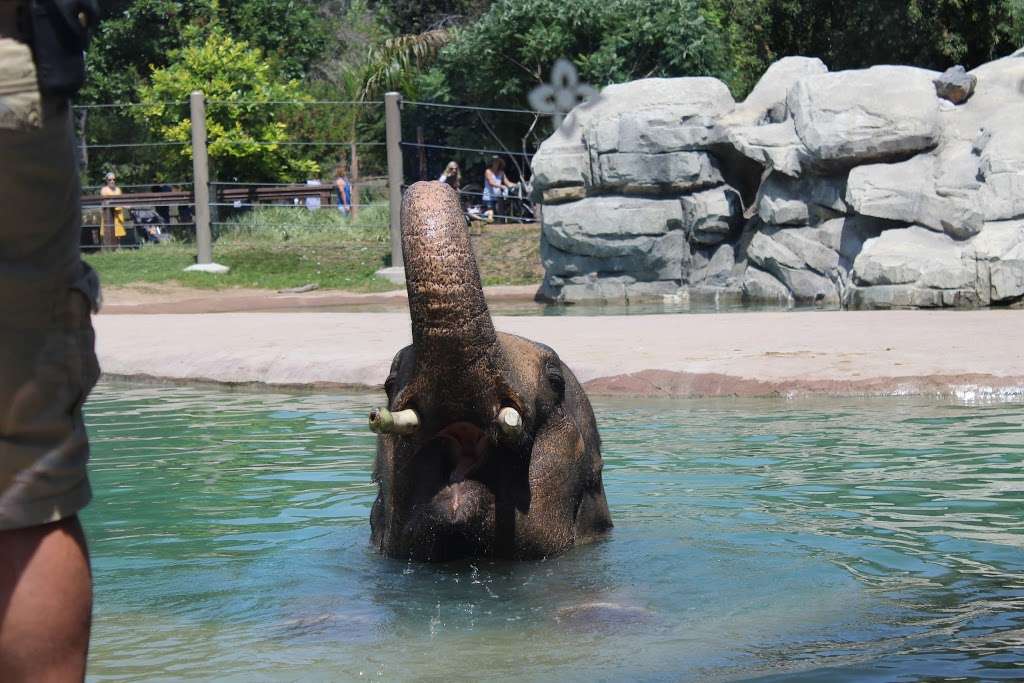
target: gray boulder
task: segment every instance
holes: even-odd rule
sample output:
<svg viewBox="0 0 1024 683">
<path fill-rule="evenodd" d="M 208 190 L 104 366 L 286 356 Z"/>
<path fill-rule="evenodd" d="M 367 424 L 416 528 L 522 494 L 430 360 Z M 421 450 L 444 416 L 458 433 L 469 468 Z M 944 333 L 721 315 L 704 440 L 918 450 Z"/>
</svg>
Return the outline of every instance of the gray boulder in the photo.
<svg viewBox="0 0 1024 683">
<path fill-rule="evenodd" d="M 801 236 L 814 240 L 831 250 L 838 253 L 840 271 L 849 271 L 853 266 L 853 261 L 862 250 L 864 242 L 871 238 L 879 236 L 884 230 L 907 227 L 903 224 L 864 216 L 851 215 L 829 220 L 815 227 L 801 230 Z"/>
<path fill-rule="evenodd" d="M 869 164 L 852 169 L 848 179 L 846 200 L 855 212 L 864 215 L 918 224 L 958 238 L 966 238 L 978 233 L 984 221 L 984 216 L 973 196 L 939 195 L 936 189 L 936 158 L 931 155 L 919 155 L 904 162 L 889 164 Z"/>
<path fill-rule="evenodd" d="M 729 128 L 727 136 L 730 145 L 742 155 L 756 162 L 765 168 L 794 177 L 801 176 L 804 162 L 810 155 L 797 133 L 792 119 L 779 123 Z"/>
<path fill-rule="evenodd" d="M 961 104 L 967 101 L 974 92 L 977 82 L 977 77 L 967 73 L 962 65 L 956 65 L 948 69 L 934 80 L 935 89 L 938 96 L 955 104 Z"/>
<path fill-rule="evenodd" d="M 963 258 L 967 261 L 973 261 L 977 276 L 977 287 L 982 303 L 1003 303 L 1020 298 L 1024 293 L 1020 284 L 1024 280 L 1024 220 L 987 222 L 982 231 L 963 248 Z"/>
<path fill-rule="evenodd" d="M 545 189 L 577 185 L 592 188 L 593 180 L 590 174 L 591 162 L 591 147 L 595 146 L 599 128 L 607 139 L 610 131 L 618 131 L 620 116 L 637 112 L 663 111 L 665 120 L 674 120 L 697 115 L 716 116 L 730 112 L 735 106 L 728 88 L 715 78 L 652 78 L 607 86 L 592 100 L 574 108 L 565 118 L 557 130 L 543 142 L 532 160 L 534 196 L 541 197 Z M 617 142 L 610 138 L 607 149 L 618 149 Z"/>
<path fill-rule="evenodd" d="M 542 146 L 534 161 L 534 196 L 543 201 L 541 254 L 547 274 L 543 292 L 561 300 L 633 301 L 663 297 L 807 303 L 843 303 L 851 307 L 957 306 L 1017 303 L 1024 297 L 1024 56 L 1014 56 L 985 64 L 970 72 L 937 73 L 911 67 L 884 66 L 829 74 L 819 60 L 787 57 L 771 67 L 745 101 L 736 106 L 723 83 L 712 79 L 648 79 L 606 88 L 596 100 L 576 108 Z"/>
<path fill-rule="evenodd" d="M 595 100 L 572 110 L 579 115 L 571 123 L 568 116 L 560 128 L 575 124 L 598 153 L 617 152 L 669 151 L 669 149 L 648 148 L 647 135 L 653 135 L 649 142 L 658 141 L 661 134 L 676 135 L 668 129 L 677 126 L 693 128 L 691 134 L 704 127 L 703 122 L 730 113 L 736 106 L 727 86 L 717 79 L 706 77 L 684 78 L 652 78 L 611 85 L 603 89 Z M 679 150 L 692 148 L 685 145 L 674 148 Z"/>
<path fill-rule="evenodd" d="M 798 228 L 776 228 L 768 225 L 761 234 L 770 237 L 775 243 L 784 247 L 802 262 L 801 267 L 807 267 L 822 275 L 831 275 L 835 273 L 839 266 L 840 257 L 838 252 L 826 246 L 820 241 L 815 239 L 810 235 L 806 235 L 807 230 Z"/>
<path fill-rule="evenodd" d="M 796 303 L 812 303 L 828 305 L 838 305 L 840 301 L 839 291 L 836 285 L 831 279 L 809 269 L 806 261 L 786 245 L 764 232 L 756 233 L 747 249 L 747 256 L 751 263 L 772 275 L 787 287 Z"/>
<path fill-rule="evenodd" d="M 573 277 L 592 274 L 603 275 L 627 275 L 642 281 L 669 279 L 679 281 L 683 275 L 682 268 L 689 252 L 682 231 L 676 230 L 660 236 L 639 236 L 625 239 L 611 240 L 591 238 L 584 248 L 591 254 L 581 253 L 580 242 L 574 242 L 572 251 L 556 247 L 549 238 L 542 238 L 540 248 L 541 260 L 547 274 L 563 277 Z"/>
<path fill-rule="evenodd" d="M 554 188 L 578 187 L 583 194 L 592 184 L 589 152 L 581 140 L 558 140 L 557 133 L 543 142 L 531 162 L 533 190 L 536 195 L 543 197 L 545 191 Z"/>
<path fill-rule="evenodd" d="M 716 244 L 727 238 L 742 222 L 742 206 L 738 193 L 727 185 L 681 197 L 681 201 L 684 225 L 692 241 L 699 244 Z"/>
<path fill-rule="evenodd" d="M 972 307 L 978 304 L 976 293 L 972 290 L 946 290 L 922 288 L 911 285 L 881 285 L 864 287 L 852 286 L 844 304 L 851 309 L 892 309 L 958 307 Z"/>
<path fill-rule="evenodd" d="M 731 283 L 735 264 L 735 251 L 732 245 L 725 243 L 717 246 L 703 252 L 695 251 L 693 255 L 693 267 L 688 278 L 689 283 L 715 287 L 725 287 Z"/>
<path fill-rule="evenodd" d="M 976 142 L 975 148 L 980 150 L 980 159 L 979 170 L 983 180 L 981 191 L 981 203 L 984 208 L 985 219 L 992 221 L 1011 219 L 1024 216 L 1024 117 L 1015 125 L 985 131 Z M 1020 114 L 1024 116 L 1024 109 Z"/>
<path fill-rule="evenodd" d="M 633 153 L 615 153 L 603 154 L 598 157 L 597 184 L 604 190 L 616 190 L 625 194 L 660 194 L 685 192 L 721 184 L 723 180 L 717 161 L 706 152 L 684 152 L 657 154 Z"/>
<path fill-rule="evenodd" d="M 776 273 L 780 268 L 799 269 L 805 266 L 803 259 L 798 256 L 785 246 L 773 239 L 767 234 L 763 232 L 757 232 L 747 248 L 747 258 L 753 263 L 769 273 Z"/>
<path fill-rule="evenodd" d="M 828 69 L 820 59 L 797 56 L 783 57 L 770 65 L 743 103 L 737 104 L 733 112 L 722 117 L 722 126 L 758 126 L 768 123 L 779 123 L 787 118 L 786 100 L 789 91 L 796 81 L 805 76 L 827 73 Z"/>
<path fill-rule="evenodd" d="M 641 235 L 662 235 L 672 230 L 683 229 L 682 207 L 677 199 L 665 199 L 661 200 L 631 197 L 602 196 L 587 198 L 574 202 L 544 207 L 542 215 L 543 221 L 543 234 L 560 248 L 571 250 L 578 245 L 583 248 L 594 238 L 615 241 Z M 607 255 L 602 252 L 581 251 L 593 255 Z"/>
<path fill-rule="evenodd" d="M 974 270 L 962 257 L 964 245 L 943 234 L 938 233 L 919 226 L 911 226 L 904 229 L 884 231 L 879 237 L 867 240 L 860 254 L 855 258 L 853 276 L 855 284 L 863 286 L 882 285 L 914 285 L 921 288 L 954 290 L 973 289 L 975 278 Z"/>
<path fill-rule="evenodd" d="M 779 304 L 790 306 L 794 304 L 793 297 L 786 286 L 770 274 L 752 266 L 744 271 L 741 285 L 744 303 L 763 304 Z"/>
<path fill-rule="evenodd" d="M 603 121 L 595 127 L 593 138 L 593 150 L 600 154 L 615 152 L 654 153 L 701 150 L 724 141 L 724 131 L 712 114 L 683 114 L 679 108 L 662 108 L 623 113 L 616 118 Z"/>
<path fill-rule="evenodd" d="M 799 137 L 816 163 L 845 165 L 894 159 L 931 148 L 938 142 L 940 133 L 938 100 L 933 85 L 934 72 L 904 66 L 877 66 L 872 68 L 807 76 L 798 80 L 789 92 L 787 105 Z"/>
<path fill-rule="evenodd" d="M 989 272 L 990 298 L 992 302 L 1003 303 L 1021 299 L 1024 295 L 1024 245 L 1019 244 L 990 266 Z"/>
<path fill-rule="evenodd" d="M 846 189 L 846 179 L 839 177 L 805 176 L 797 180 L 780 174 L 771 174 L 762 186 L 758 206 L 758 215 L 765 224 L 788 225 L 805 225 L 821 222 L 847 212 L 848 208 L 844 200 Z"/>
</svg>

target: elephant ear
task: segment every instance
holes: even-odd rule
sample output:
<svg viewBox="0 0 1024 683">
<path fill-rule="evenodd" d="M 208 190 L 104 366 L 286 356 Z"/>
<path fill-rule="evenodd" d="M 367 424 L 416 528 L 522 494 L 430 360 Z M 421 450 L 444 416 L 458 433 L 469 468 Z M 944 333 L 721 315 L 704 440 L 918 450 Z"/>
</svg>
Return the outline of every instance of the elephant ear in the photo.
<svg viewBox="0 0 1024 683">
<path fill-rule="evenodd" d="M 612 526 L 603 489 L 601 445 L 592 409 L 584 391 L 569 368 L 551 350 L 544 347 L 544 357 L 541 364 L 538 410 L 547 412 L 534 437 L 529 463 L 530 496 L 529 503 L 517 532 L 522 542 L 520 549 L 524 556 L 540 556 L 556 553 L 579 541 L 594 537 Z M 547 394 L 546 402 L 540 395 Z"/>
</svg>

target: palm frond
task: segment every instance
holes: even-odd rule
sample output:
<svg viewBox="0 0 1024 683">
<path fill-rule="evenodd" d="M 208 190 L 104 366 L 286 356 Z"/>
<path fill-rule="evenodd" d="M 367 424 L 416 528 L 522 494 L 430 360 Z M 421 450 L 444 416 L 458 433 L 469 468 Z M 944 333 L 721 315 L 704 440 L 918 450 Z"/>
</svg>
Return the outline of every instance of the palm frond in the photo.
<svg viewBox="0 0 1024 683">
<path fill-rule="evenodd" d="M 440 50 L 451 39 L 451 30 L 443 28 L 438 28 L 418 34 L 402 35 L 387 39 L 371 51 L 366 66 L 366 75 L 362 90 L 362 99 L 367 99 L 386 91 L 395 89 L 407 84 L 413 71 L 421 71 L 432 63 Z"/>
</svg>

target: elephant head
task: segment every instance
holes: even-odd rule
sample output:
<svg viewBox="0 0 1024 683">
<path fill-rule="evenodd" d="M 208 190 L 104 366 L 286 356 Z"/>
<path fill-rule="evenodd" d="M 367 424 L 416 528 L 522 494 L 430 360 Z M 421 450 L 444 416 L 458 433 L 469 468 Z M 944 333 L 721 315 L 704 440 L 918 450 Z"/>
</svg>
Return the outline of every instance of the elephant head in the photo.
<svg viewBox="0 0 1024 683">
<path fill-rule="evenodd" d="M 440 561 L 465 557 L 540 558 L 593 538 L 612 527 L 603 486 L 599 435 L 590 403 L 575 377 L 550 347 L 494 330 L 457 194 L 447 184 L 422 181 L 408 188 L 401 208 L 402 238 L 413 342 L 396 355 L 385 383 L 388 405 L 370 412 L 370 427 L 379 433 L 374 475 L 380 491 L 371 511 L 372 545 L 390 557 Z"/>
</svg>

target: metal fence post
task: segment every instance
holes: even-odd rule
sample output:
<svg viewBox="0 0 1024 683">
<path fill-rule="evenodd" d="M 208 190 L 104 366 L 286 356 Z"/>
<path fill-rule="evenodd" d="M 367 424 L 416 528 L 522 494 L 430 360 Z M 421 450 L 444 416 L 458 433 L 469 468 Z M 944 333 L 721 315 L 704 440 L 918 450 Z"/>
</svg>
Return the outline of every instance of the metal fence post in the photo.
<svg viewBox="0 0 1024 683">
<path fill-rule="evenodd" d="M 204 94 L 200 91 L 192 91 L 190 98 L 190 110 L 192 139 L 194 212 L 196 233 L 198 264 L 212 264 L 212 242 L 210 228 L 209 178 L 208 165 L 205 102 Z"/>
<path fill-rule="evenodd" d="M 351 214 L 354 219 L 358 216 L 359 194 L 358 182 L 359 180 L 359 163 L 356 143 L 354 141 L 350 143 L 350 166 L 351 200 Z"/>
<path fill-rule="evenodd" d="M 400 212 L 404 177 L 402 155 L 400 146 L 401 138 L 401 123 L 399 106 L 401 99 L 400 93 L 390 91 L 384 95 L 386 122 L 386 139 L 389 191 L 391 254 L 391 268 L 403 268 L 404 264 L 402 253 Z M 404 271 L 401 278 L 404 280 Z"/>
</svg>

